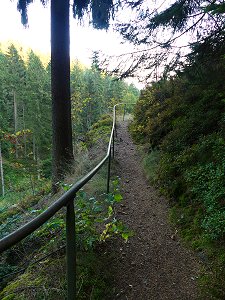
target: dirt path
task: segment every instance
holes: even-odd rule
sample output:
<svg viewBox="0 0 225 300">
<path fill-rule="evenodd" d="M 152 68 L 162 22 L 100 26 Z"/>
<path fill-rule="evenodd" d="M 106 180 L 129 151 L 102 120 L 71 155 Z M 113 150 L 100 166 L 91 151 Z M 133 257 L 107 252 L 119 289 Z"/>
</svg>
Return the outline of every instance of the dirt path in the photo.
<svg viewBox="0 0 225 300">
<path fill-rule="evenodd" d="M 197 299 L 198 291 L 196 285 L 196 279 L 199 265 L 192 252 L 184 248 L 175 233 L 173 228 L 168 224 L 168 205 L 165 199 L 158 194 L 154 188 L 150 186 L 143 173 L 139 156 L 131 139 L 127 131 L 127 122 L 122 122 L 118 131 L 118 135 L 115 156 L 118 163 L 118 168 L 117 172 L 121 178 L 122 192 L 124 199 L 122 203 L 117 209 L 117 218 L 122 220 L 136 234 L 125 244 L 122 242 L 115 242 L 113 248 L 116 253 L 111 265 L 114 278 L 115 293 L 113 299 L 136 300 L 153 300 L 168 299 L 173 300 L 180 299 L 184 300 L 191 299 Z"/>
</svg>

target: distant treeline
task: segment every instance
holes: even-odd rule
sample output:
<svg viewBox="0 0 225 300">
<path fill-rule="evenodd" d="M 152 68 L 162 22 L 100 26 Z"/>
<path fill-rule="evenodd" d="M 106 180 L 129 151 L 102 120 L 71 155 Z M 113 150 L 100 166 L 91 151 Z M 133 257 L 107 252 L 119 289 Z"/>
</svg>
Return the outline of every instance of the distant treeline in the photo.
<svg viewBox="0 0 225 300">
<path fill-rule="evenodd" d="M 51 109 L 50 62 L 45 67 L 40 58 L 31 50 L 28 54 L 26 60 L 21 58 L 26 56 L 12 44 L 6 52 L 0 51 L 0 134 L 1 152 L 3 159 L 3 164 L 17 161 L 17 167 L 22 169 L 27 163 L 29 166 L 31 161 L 35 169 L 41 174 L 42 165 L 50 165 L 51 155 L 51 133 L 52 129 L 51 120 Z M 98 62 L 98 53 L 94 51 L 91 68 L 87 68 L 83 66 L 77 61 L 73 62 L 71 70 L 71 91 L 73 128 L 74 144 L 81 139 L 96 121 L 104 114 L 110 112 L 113 105 L 121 101 L 133 102 L 137 99 L 139 92 L 133 85 L 129 85 L 106 74 L 100 70 Z M 7 179 L 7 169 L 7 165 L 5 175 Z M 5 180 L 8 185 L 9 180 Z"/>
</svg>

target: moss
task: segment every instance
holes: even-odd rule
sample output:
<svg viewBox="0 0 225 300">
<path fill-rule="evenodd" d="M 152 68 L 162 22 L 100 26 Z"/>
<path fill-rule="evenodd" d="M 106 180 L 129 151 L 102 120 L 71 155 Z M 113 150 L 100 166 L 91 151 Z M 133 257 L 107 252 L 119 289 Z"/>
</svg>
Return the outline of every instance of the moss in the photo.
<svg viewBox="0 0 225 300">
<path fill-rule="evenodd" d="M 100 254 L 105 252 L 100 248 L 96 251 L 89 251 L 84 254 L 83 252 L 79 252 L 77 256 L 77 263 L 78 267 L 77 276 L 77 292 L 78 290 L 77 300 L 88 299 L 98 300 L 101 299 L 108 299 L 112 290 L 111 284 L 112 280 L 110 272 L 110 268 L 106 268 L 110 263 L 111 259 L 110 259 L 109 255 L 104 255 Z"/>
<path fill-rule="evenodd" d="M 66 298 L 66 275 L 65 252 L 63 249 L 61 252 L 57 253 L 34 265 L 29 265 L 24 274 L 20 275 L 7 285 L 0 294 L 0 299 L 13 299 L 22 300 L 27 299 L 31 300 L 35 299 L 62 300 Z M 110 263 L 110 258 L 106 255 L 101 254 L 106 252 L 98 247 L 93 250 L 78 252 L 77 257 L 77 291 L 79 291 L 77 298 L 79 300 L 92 298 L 93 300 L 106 299 L 110 293 L 110 281 L 111 283 L 110 268 L 105 267 Z M 36 260 L 43 257 L 43 253 L 50 253 L 55 246 L 48 243 L 44 246 L 34 255 Z"/>
<path fill-rule="evenodd" d="M 28 289 L 31 287 L 36 288 L 34 287 L 39 286 L 43 283 L 42 278 L 34 276 L 30 273 L 25 273 L 21 275 L 14 281 L 13 281 L 6 286 L 0 294 L 0 297 L 2 297 L 2 299 L 16 295 L 17 295 L 18 292 L 21 291 Z"/>
<path fill-rule="evenodd" d="M 17 297 L 14 299 L 53 299 L 61 300 L 59 299 L 65 299 L 65 281 L 64 277 L 65 271 L 65 260 L 64 255 L 62 259 L 60 256 L 57 258 L 47 258 L 38 264 L 28 267 L 24 274 L 20 275 L 14 280 L 7 285 L 0 294 L 0 299 L 11 299 L 9 297 Z"/>
</svg>

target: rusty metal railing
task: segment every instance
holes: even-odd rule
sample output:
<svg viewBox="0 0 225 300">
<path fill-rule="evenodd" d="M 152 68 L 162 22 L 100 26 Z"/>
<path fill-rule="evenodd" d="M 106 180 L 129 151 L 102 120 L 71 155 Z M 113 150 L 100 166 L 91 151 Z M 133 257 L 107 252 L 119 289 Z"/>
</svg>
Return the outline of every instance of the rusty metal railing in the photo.
<svg viewBox="0 0 225 300">
<path fill-rule="evenodd" d="M 61 208 L 66 207 L 66 246 L 67 268 L 67 300 L 74 300 L 76 296 L 76 251 L 75 228 L 75 221 L 74 200 L 78 191 L 97 173 L 106 162 L 108 159 L 107 187 L 107 193 L 109 193 L 110 180 L 111 158 L 114 154 L 115 136 L 117 135 L 116 116 L 116 109 L 118 105 L 124 105 L 123 120 L 124 118 L 126 103 L 121 103 L 114 106 L 113 111 L 113 122 L 108 146 L 107 153 L 100 163 L 93 168 L 90 172 L 77 182 L 65 193 L 57 200 L 52 204 L 43 212 L 20 228 L 0 240 L 0 253 L 10 248 L 32 233 L 57 213 Z"/>
</svg>

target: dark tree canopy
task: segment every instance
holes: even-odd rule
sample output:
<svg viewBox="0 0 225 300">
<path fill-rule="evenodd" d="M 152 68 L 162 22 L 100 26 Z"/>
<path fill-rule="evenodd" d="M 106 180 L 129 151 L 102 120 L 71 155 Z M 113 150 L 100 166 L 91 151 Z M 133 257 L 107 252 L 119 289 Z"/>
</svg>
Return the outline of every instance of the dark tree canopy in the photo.
<svg viewBox="0 0 225 300">
<path fill-rule="evenodd" d="M 224 19 L 225 5 L 220 3 L 220 0 L 215 0 L 211 5 L 211 1 L 197 0 L 176 0 L 167 8 L 163 9 L 163 2 L 157 5 L 154 9 L 150 9 L 148 4 L 143 7 L 137 15 L 135 19 L 123 24 L 118 24 L 121 33 L 125 39 L 129 39 L 136 44 L 153 43 L 152 38 L 155 37 L 155 31 L 159 29 L 170 30 L 163 46 L 167 45 L 174 41 L 174 35 L 190 31 L 194 33 L 194 35 L 198 34 L 198 38 L 203 38 L 207 35 L 213 34 L 224 30 Z"/>
<path fill-rule="evenodd" d="M 125 23 L 119 23 L 117 28 L 124 39 L 141 48 L 137 48 L 137 52 L 126 55 L 118 59 L 119 64 L 115 69 L 115 74 L 123 77 L 139 75 L 134 70 L 142 68 L 141 74 L 150 78 L 160 66 L 169 70 L 179 67 L 180 61 L 183 65 L 187 51 L 188 43 L 180 48 L 176 41 L 186 33 L 193 38 L 192 43 L 202 43 L 212 41 L 223 38 L 224 34 L 224 21 L 225 6 L 224 1 L 220 0 L 175 0 L 167 4 L 167 1 L 157 1 L 153 4 L 154 1 L 139 0 L 73 0 L 73 14 L 75 18 L 82 19 L 86 13 L 92 20 L 93 28 L 108 29 L 110 20 L 113 19 L 115 13 L 119 8 L 124 9 L 130 7 L 137 12 L 136 17 Z M 35 0 L 18 0 L 18 9 L 20 10 L 23 24 L 27 24 L 28 20 L 27 13 L 27 6 Z M 44 6 L 50 0 L 40 0 Z M 139 50 L 144 48 L 144 52 Z M 127 62 L 132 62 L 129 66 Z"/>
<path fill-rule="evenodd" d="M 109 27 L 109 23 L 110 17 L 113 17 L 114 11 L 116 4 L 112 2 L 114 1 L 112 0 L 74 0 L 73 5 L 73 11 L 74 17 L 78 17 L 80 19 L 83 17 L 85 12 L 87 12 L 91 11 L 93 27 L 101 29 L 106 29 Z M 21 14 L 21 15 L 22 22 L 25 26 L 28 22 L 27 8 L 30 3 L 34 2 L 34 0 L 18 0 L 18 2 L 17 7 Z M 48 0 L 40 0 L 43 5 L 47 4 Z M 117 2 L 118 6 L 120 1 Z"/>
<path fill-rule="evenodd" d="M 21 14 L 21 20 L 24 25 L 26 25 L 28 22 L 27 8 L 29 4 L 33 2 L 33 0 L 18 0 L 17 7 Z M 49 0 L 40 0 L 43 5 L 45 5 L 48 1 Z"/>
<path fill-rule="evenodd" d="M 140 76 L 144 81 L 147 77 L 150 80 L 158 78 L 158 70 L 167 69 L 168 73 L 182 68 L 187 60 L 189 54 L 199 45 L 217 45 L 224 39 L 225 21 L 225 6 L 224 1 L 220 0 L 208 1 L 210 0 L 174 0 L 169 3 L 166 1 L 155 1 L 154 8 L 145 0 L 137 4 L 137 11 L 136 15 L 125 23 L 122 22 L 117 24 L 117 29 L 125 40 L 133 44 L 136 49 L 128 53 L 122 54 L 118 60 L 118 67 L 115 68 L 115 73 L 122 77 L 127 76 Z"/>
<path fill-rule="evenodd" d="M 199 5 L 200 1 L 192 0 L 178 0 L 170 6 L 170 7 L 150 18 L 150 24 L 146 27 L 149 28 L 154 29 L 160 26 L 165 27 L 169 26 L 169 27 L 173 28 L 174 31 L 180 31 L 184 29 L 187 25 L 191 14 L 196 13 L 199 8 Z"/>
<path fill-rule="evenodd" d="M 109 24 L 110 17 L 113 16 L 114 12 L 114 5 L 113 0 L 103 0 L 105 1 L 99 0 L 94 0 L 96 1 L 88 0 L 75 0 L 73 5 L 73 9 L 74 17 L 78 17 L 80 19 L 82 18 L 85 12 L 89 10 L 89 6 L 92 13 L 92 17 L 93 27 L 101 29 L 108 28 Z"/>
</svg>

